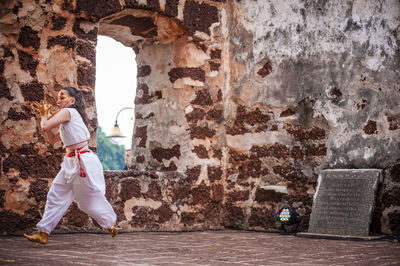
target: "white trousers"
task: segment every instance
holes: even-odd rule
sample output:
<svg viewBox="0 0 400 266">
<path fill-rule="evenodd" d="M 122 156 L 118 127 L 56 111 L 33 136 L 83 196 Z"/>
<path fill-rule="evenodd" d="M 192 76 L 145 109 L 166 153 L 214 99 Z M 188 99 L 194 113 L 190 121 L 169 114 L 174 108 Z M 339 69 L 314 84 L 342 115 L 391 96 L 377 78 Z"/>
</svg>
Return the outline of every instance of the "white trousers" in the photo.
<svg viewBox="0 0 400 266">
<path fill-rule="evenodd" d="M 39 231 L 50 234 L 68 209 L 73 200 L 76 200 L 79 208 L 84 212 L 93 218 L 104 228 L 111 228 L 116 221 L 116 215 L 111 205 L 105 197 L 105 187 L 98 184 L 104 184 L 103 170 L 100 162 L 95 154 L 91 153 L 82 155 L 82 161 L 83 167 L 88 176 L 82 179 L 77 172 L 74 182 L 65 182 L 64 176 L 65 168 L 64 162 L 60 172 L 54 181 L 48 193 L 44 214 L 41 220 L 37 225 Z"/>
</svg>

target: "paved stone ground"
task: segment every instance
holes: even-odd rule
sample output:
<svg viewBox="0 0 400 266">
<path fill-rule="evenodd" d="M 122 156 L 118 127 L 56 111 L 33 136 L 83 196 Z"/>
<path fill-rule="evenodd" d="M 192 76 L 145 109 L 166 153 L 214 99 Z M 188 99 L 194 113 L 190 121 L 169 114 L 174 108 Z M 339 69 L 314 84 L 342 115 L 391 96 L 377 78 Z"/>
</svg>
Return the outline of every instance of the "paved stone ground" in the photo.
<svg viewBox="0 0 400 266">
<path fill-rule="evenodd" d="M 91 234 L 87 233 L 65 234 L 52 234 L 47 245 L 42 245 L 29 242 L 21 236 L 0 236 L 0 264 L 9 265 L 169 265 L 400 265 L 400 242 L 391 240 L 358 241 L 301 238 L 293 235 L 286 235 L 271 233 L 226 230 L 222 231 L 187 232 L 172 233 L 166 232 L 147 232 L 121 233 L 112 240 L 108 234 Z"/>
</svg>

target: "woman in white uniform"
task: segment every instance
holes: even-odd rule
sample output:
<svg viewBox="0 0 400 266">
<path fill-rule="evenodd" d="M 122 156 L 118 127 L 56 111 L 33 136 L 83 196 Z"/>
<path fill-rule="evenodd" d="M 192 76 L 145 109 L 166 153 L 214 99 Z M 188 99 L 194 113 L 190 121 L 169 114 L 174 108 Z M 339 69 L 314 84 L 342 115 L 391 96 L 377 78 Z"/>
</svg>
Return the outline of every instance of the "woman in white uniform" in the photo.
<svg viewBox="0 0 400 266">
<path fill-rule="evenodd" d="M 39 232 L 31 236 L 23 235 L 29 240 L 46 245 L 48 236 L 56 226 L 74 199 L 76 201 L 79 208 L 93 218 L 114 237 L 117 233 L 116 226 L 116 215 L 112 207 L 105 197 L 105 184 L 102 165 L 97 156 L 88 147 L 88 142 L 90 135 L 85 123 L 86 119 L 81 92 L 73 87 L 65 87 L 58 94 L 57 106 L 61 110 L 51 118 L 50 110 L 51 106 L 43 103 L 34 103 L 35 109 L 39 111 L 41 115 L 41 127 L 49 142 L 53 144 L 61 139 L 66 149 L 66 154 L 62 163 L 60 171 L 54 180 L 48 193 L 44 214 L 41 220 L 37 225 Z M 52 129 L 59 126 L 59 133 L 53 133 Z"/>
</svg>

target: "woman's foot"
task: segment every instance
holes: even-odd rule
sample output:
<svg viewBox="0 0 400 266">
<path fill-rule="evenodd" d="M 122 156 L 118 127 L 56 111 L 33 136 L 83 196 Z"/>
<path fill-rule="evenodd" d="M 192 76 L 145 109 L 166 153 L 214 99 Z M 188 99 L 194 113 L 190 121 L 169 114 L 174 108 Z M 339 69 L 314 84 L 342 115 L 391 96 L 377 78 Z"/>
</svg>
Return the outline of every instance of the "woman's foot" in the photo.
<svg viewBox="0 0 400 266">
<path fill-rule="evenodd" d="M 113 227 L 105 229 L 108 231 L 109 232 L 110 232 L 111 237 L 115 237 L 117 235 L 116 222 L 113 226 Z"/>
<path fill-rule="evenodd" d="M 29 241 L 36 242 L 42 244 L 46 244 L 48 239 L 48 234 L 43 232 L 40 232 L 38 233 L 30 236 L 25 234 L 24 233 L 24 237 L 28 239 Z"/>
</svg>

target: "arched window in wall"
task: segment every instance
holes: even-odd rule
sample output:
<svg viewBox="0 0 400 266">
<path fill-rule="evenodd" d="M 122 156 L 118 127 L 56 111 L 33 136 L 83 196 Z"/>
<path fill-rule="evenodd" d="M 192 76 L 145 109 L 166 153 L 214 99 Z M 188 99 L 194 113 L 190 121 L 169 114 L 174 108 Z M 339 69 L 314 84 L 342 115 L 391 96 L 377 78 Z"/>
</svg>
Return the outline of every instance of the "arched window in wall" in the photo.
<svg viewBox="0 0 400 266">
<path fill-rule="evenodd" d="M 125 158 L 125 150 L 131 149 L 132 136 L 134 124 L 134 109 L 128 109 L 120 110 L 127 107 L 134 107 L 134 102 L 136 90 L 136 77 L 137 67 L 135 58 L 136 56 L 132 48 L 124 46 L 124 45 L 112 38 L 99 35 L 97 40 L 96 53 L 96 84 L 95 91 L 97 115 L 98 121 L 97 144 L 99 157 L 103 165 L 104 170 L 124 170 L 126 165 Z M 122 138 L 108 138 L 111 134 L 118 112 L 118 124 L 122 134 L 126 137 Z"/>
</svg>

